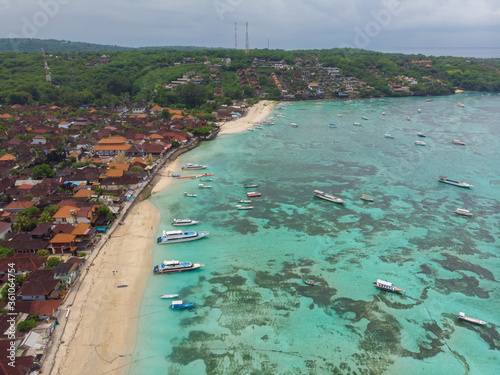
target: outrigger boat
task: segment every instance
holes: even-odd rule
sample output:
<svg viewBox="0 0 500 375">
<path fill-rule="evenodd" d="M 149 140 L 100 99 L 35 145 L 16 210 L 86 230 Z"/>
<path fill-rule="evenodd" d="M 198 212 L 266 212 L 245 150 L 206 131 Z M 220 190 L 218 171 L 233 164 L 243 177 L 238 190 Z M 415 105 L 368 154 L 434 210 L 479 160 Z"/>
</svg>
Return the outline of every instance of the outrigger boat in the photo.
<svg viewBox="0 0 500 375">
<path fill-rule="evenodd" d="M 366 194 L 363 194 L 359 197 L 363 200 L 367 201 L 372 202 L 374 201 L 372 197 L 371 196 Z"/>
<path fill-rule="evenodd" d="M 193 302 L 185 303 L 184 304 L 182 300 L 180 301 L 172 301 L 172 304 L 168 307 L 171 309 L 183 309 L 194 308 L 196 304 Z"/>
<path fill-rule="evenodd" d="M 237 199 L 237 202 L 240 203 L 250 204 L 252 202 L 251 200 L 247 200 Z"/>
<path fill-rule="evenodd" d="M 199 188 L 212 188 L 212 186 L 210 185 L 198 184 Z"/>
<path fill-rule="evenodd" d="M 376 287 L 379 289 L 391 292 L 404 292 L 404 290 L 400 288 L 393 285 L 392 283 L 378 279 L 375 283 L 374 281 L 375 288 Z"/>
<path fill-rule="evenodd" d="M 473 213 L 471 211 L 459 208 L 457 208 L 454 212 L 461 215 L 466 216 L 473 216 Z"/>
<path fill-rule="evenodd" d="M 243 187 L 246 188 L 253 188 L 258 187 L 258 184 L 250 183 L 244 183 Z"/>
<path fill-rule="evenodd" d="M 236 209 L 241 210 L 250 210 L 254 208 L 253 206 L 246 206 L 240 205 L 236 205 Z"/>
</svg>

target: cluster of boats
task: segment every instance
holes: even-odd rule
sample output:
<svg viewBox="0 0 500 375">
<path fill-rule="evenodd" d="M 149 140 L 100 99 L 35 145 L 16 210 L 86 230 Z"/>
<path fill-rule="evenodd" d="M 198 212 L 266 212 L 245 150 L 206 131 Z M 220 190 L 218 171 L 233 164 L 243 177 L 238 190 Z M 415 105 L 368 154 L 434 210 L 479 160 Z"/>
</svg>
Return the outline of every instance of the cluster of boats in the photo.
<svg viewBox="0 0 500 375">
<path fill-rule="evenodd" d="M 254 208 L 254 206 L 248 205 L 252 203 L 252 201 L 247 199 L 242 199 L 238 198 L 237 201 L 236 209 L 241 210 L 250 210 Z M 258 184 L 252 182 L 248 182 L 243 184 L 243 188 L 254 188 L 258 187 Z M 252 197 L 258 197 L 262 195 L 263 194 L 254 191 L 250 192 L 246 192 L 247 198 Z"/>
<path fill-rule="evenodd" d="M 395 286 L 390 282 L 379 279 L 377 281 L 373 283 L 375 287 L 381 290 L 382 290 L 395 293 L 400 293 L 404 292 L 404 290 L 396 286 Z M 487 323 L 481 320 L 474 318 L 466 316 L 463 312 L 459 312 L 458 319 L 469 322 L 475 324 L 482 325 L 486 325 Z"/>
<path fill-rule="evenodd" d="M 313 195 L 318 198 L 326 200 L 334 203 L 341 204 L 345 203 L 346 202 L 344 199 L 331 195 L 319 190 L 314 190 L 314 191 Z M 361 199 L 368 202 L 373 202 L 374 200 L 370 195 L 366 194 L 362 194 L 359 199 Z"/>
</svg>

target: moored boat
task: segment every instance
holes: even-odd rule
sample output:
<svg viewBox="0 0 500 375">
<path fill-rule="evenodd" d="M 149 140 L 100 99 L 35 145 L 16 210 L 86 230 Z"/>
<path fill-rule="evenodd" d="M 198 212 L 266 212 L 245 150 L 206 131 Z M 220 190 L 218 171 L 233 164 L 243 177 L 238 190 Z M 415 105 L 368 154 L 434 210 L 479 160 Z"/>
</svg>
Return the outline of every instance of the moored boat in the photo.
<svg viewBox="0 0 500 375">
<path fill-rule="evenodd" d="M 427 136 L 423 133 L 422 132 L 418 132 L 417 135 L 419 137 L 423 137 L 423 138 Z"/>
<path fill-rule="evenodd" d="M 461 145 L 466 145 L 466 142 L 455 139 L 451 142 L 454 144 Z"/>
<path fill-rule="evenodd" d="M 245 188 L 253 188 L 258 187 L 258 184 L 252 183 L 244 183 L 243 186 Z"/>
<path fill-rule="evenodd" d="M 450 184 L 461 187 L 468 188 L 474 187 L 475 186 L 462 181 L 451 180 L 451 179 L 446 178 L 446 176 L 439 176 L 439 181 L 445 183 Z"/>
<path fill-rule="evenodd" d="M 200 178 L 200 181 L 211 181 L 214 179 L 210 178 Z"/>
<path fill-rule="evenodd" d="M 460 102 L 457 102 L 456 106 L 459 107 L 465 107 L 465 105 L 459 101 Z"/>
<path fill-rule="evenodd" d="M 305 284 L 309 285 L 313 285 L 316 283 L 312 280 L 308 279 L 304 279 L 302 280 Z"/>
<path fill-rule="evenodd" d="M 185 226 L 194 225 L 200 222 L 189 219 L 180 219 L 174 218 L 172 224 L 174 226 Z"/>
<path fill-rule="evenodd" d="M 245 194 L 248 196 L 246 197 L 257 197 L 262 195 L 262 193 L 254 192 L 249 192 Z"/>
<path fill-rule="evenodd" d="M 166 299 L 175 298 L 179 296 L 178 294 L 163 294 L 158 296 L 162 299 Z"/>
<path fill-rule="evenodd" d="M 212 186 L 210 185 L 198 184 L 199 188 L 212 188 Z"/>
<path fill-rule="evenodd" d="M 410 116 L 406 116 L 406 120 L 409 121 L 411 120 L 411 117 Z"/>
<path fill-rule="evenodd" d="M 362 125 L 358 122 L 354 122 L 353 125 L 356 126 L 360 126 Z"/>
<path fill-rule="evenodd" d="M 237 201 L 239 203 L 243 203 L 247 204 L 251 203 L 251 200 L 243 200 L 238 198 Z"/>
<path fill-rule="evenodd" d="M 391 283 L 383 280 L 378 279 L 375 283 L 374 281 L 375 288 L 376 287 L 379 289 L 391 292 L 404 292 L 404 290 L 400 288 L 395 286 Z"/>
<path fill-rule="evenodd" d="M 329 126 L 333 128 L 336 128 L 338 126 L 336 124 L 332 123 L 330 123 Z"/>
<path fill-rule="evenodd" d="M 368 120 L 369 118 L 365 116 L 360 117 L 364 120 Z"/>
<path fill-rule="evenodd" d="M 314 192 L 314 196 L 319 198 L 333 202 L 338 204 L 342 204 L 346 202 L 346 201 L 338 197 L 336 197 L 332 195 L 330 195 L 318 190 L 315 190 Z"/>
<path fill-rule="evenodd" d="M 196 194 L 192 194 L 190 193 L 184 192 L 184 196 L 191 197 L 197 197 L 197 196 Z"/>
<path fill-rule="evenodd" d="M 155 266 L 153 270 L 154 274 L 172 273 L 190 271 L 198 269 L 204 266 L 203 264 L 188 262 L 182 262 L 175 260 L 167 261 L 169 260 L 164 260 L 162 264 Z"/>
<path fill-rule="evenodd" d="M 457 208 L 454 212 L 461 215 L 466 216 L 473 216 L 473 213 L 471 211 L 459 208 Z"/>
<path fill-rule="evenodd" d="M 174 310 L 177 309 L 185 309 L 194 308 L 196 304 L 194 302 L 184 303 L 182 302 L 184 301 L 172 301 L 172 303 L 169 307 L 169 308 Z"/>
<path fill-rule="evenodd" d="M 167 244 L 174 243 L 191 241 L 203 238 L 209 234 L 209 232 L 184 231 L 181 230 L 176 230 L 172 231 L 163 231 L 163 235 L 157 238 L 157 244 Z"/>
<path fill-rule="evenodd" d="M 208 167 L 205 165 L 190 163 L 189 163 L 185 165 L 187 166 L 182 167 L 182 170 L 195 170 L 204 169 Z"/>
<path fill-rule="evenodd" d="M 298 127 L 298 124 L 294 123 L 290 123 L 290 126 L 294 127 Z"/>
<path fill-rule="evenodd" d="M 372 202 L 374 201 L 372 197 L 371 196 L 366 194 L 363 194 L 359 197 L 363 200 L 367 201 Z"/>
<path fill-rule="evenodd" d="M 463 312 L 460 312 L 458 318 L 459 319 L 465 321 L 467 321 L 474 324 L 482 325 L 486 325 L 487 323 L 481 320 L 474 318 L 466 316 L 465 315 Z"/>
<path fill-rule="evenodd" d="M 236 205 L 236 209 L 241 210 L 250 210 L 254 208 L 253 206 L 252 206 Z"/>
<path fill-rule="evenodd" d="M 426 146 L 426 143 L 422 141 L 416 141 L 415 144 L 418 145 L 422 146 Z"/>
<path fill-rule="evenodd" d="M 391 139 L 395 138 L 391 135 L 386 133 L 384 136 L 386 138 Z"/>
</svg>

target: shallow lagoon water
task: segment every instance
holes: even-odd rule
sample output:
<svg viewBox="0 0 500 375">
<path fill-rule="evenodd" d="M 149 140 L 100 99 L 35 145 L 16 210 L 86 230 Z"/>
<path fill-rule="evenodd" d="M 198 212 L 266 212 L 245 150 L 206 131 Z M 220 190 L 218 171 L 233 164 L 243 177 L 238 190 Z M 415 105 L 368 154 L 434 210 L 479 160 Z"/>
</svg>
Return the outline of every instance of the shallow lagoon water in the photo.
<svg viewBox="0 0 500 375">
<path fill-rule="evenodd" d="M 357 102 L 327 101 L 320 107 L 311 102 L 294 103 L 280 111 L 286 116 L 253 132 L 219 137 L 181 156 L 181 164 L 196 162 L 210 165 L 207 171 L 213 173 L 212 189 L 198 189 L 199 180 L 176 180 L 167 190 L 151 198 L 162 214 L 160 229 L 172 230 L 170 223 L 174 216 L 202 221 L 194 229 L 211 232 L 207 238 L 194 242 L 154 246 L 152 267 L 166 259 L 199 262 L 207 265 L 198 271 L 169 275 L 150 276 L 142 302 L 132 374 L 431 374 L 490 374 L 500 367 L 500 335 L 498 327 L 500 227 L 500 95 L 465 94 L 435 98 L 431 103 L 420 97 Z M 258 182 L 262 197 L 252 198 L 254 210 L 236 211 L 236 198 L 245 198 L 244 182 Z M 179 293 L 182 300 L 197 303 L 196 310 L 169 311 L 169 300 L 159 300 L 158 294 Z M 406 290 L 402 295 L 381 292 L 372 285 L 380 277 Z M 342 206 L 312 197 L 315 188 L 347 200 Z M 439 174 L 476 185 L 469 190 L 437 182 Z M 457 320 L 460 311 L 490 323 L 483 328 Z M 474 218 L 459 217 L 452 212 L 458 207 L 474 211 Z M 368 203 L 358 198 L 364 192 L 376 200 Z M 452 145 L 453 138 L 467 141 L 465 146 Z M 303 278 L 313 279 L 317 285 L 309 286 L 302 282 Z M 183 191 L 198 194 L 196 198 L 183 197 Z M 425 140 L 425 147 L 415 145 L 416 140 Z M 455 107 L 458 100 L 465 104 L 464 108 Z M 417 131 L 428 135 L 418 139 Z M 383 138 L 387 132 L 395 139 Z"/>
</svg>

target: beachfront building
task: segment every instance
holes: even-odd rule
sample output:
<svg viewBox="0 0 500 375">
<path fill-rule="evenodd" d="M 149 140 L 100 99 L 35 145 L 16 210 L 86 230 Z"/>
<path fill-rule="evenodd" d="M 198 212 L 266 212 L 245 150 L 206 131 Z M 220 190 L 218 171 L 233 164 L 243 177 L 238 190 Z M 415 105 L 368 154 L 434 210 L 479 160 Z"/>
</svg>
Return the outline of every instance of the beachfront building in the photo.
<svg viewBox="0 0 500 375">
<path fill-rule="evenodd" d="M 73 234 L 57 233 L 49 242 L 48 249 L 54 254 L 61 254 L 71 252 L 69 253 L 75 252 L 77 248 L 75 240 L 77 236 Z"/>
<path fill-rule="evenodd" d="M 24 300 L 44 300 L 51 299 L 51 294 L 56 290 L 59 280 L 54 280 L 54 273 L 52 269 L 37 270 L 31 273 L 25 281 L 18 291 L 17 295 L 19 299 Z"/>
</svg>

